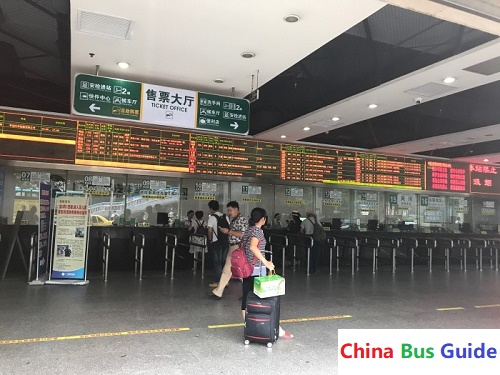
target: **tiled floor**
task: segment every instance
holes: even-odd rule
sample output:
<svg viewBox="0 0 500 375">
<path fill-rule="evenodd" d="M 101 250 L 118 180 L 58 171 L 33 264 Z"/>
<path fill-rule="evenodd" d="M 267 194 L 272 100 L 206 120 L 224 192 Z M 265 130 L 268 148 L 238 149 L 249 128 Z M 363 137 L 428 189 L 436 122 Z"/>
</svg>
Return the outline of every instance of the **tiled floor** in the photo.
<svg viewBox="0 0 500 375">
<path fill-rule="evenodd" d="M 293 340 L 279 340 L 271 350 L 260 344 L 243 345 L 243 327 L 223 325 L 241 322 L 239 300 L 242 286 L 237 282 L 231 282 L 220 302 L 207 297 L 209 276 L 203 280 L 187 271 L 178 271 L 173 281 L 159 274 L 146 274 L 141 282 L 132 274 L 110 273 L 108 282 L 104 282 L 95 274 L 87 286 L 27 286 L 22 275 L 10 275 L 0 283 L 0 374 L 254 374 L 258 373 L 281 374 L 336 374 L 337 330 L 341 328 L 500 328 L 500 273 L 487 268 L 481 272 L 471 269 L 465 273 L 455 268 L 449 273 L 436 269 L 430 274 L 421 266 L 412 274 L 403 266 L 393 275 L 388 268 L 382 268 L 375 276 L 367 266 L 353 276 L 347 269 L 329 276 L 326 268 L 308 278 L 302 270 L 286 270 L 287 293 L 282 300 L 281 319 L 285 321 L 282 326 L 296 335 Z M 8 341 L 36 338 L 55 338 L 59 339 L 37 342 Z M 161 330 L 174 328 L 190 328 L 182 331 Z M 300 322 L 292 321 L 299 318 L 311 318 Z M 81 335 L 99 334 L 95 338 Z M 208 328 L 215 324 L 223 327 Z"/>
</svg>

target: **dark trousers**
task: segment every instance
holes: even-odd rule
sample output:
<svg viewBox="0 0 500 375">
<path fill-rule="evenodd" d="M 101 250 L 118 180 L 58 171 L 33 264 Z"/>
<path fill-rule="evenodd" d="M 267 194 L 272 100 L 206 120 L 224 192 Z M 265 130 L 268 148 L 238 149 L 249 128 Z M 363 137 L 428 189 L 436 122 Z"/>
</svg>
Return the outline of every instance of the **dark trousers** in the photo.
<svg viewBox="0 0 500 375">
<path fill-rule="evenodd" d="M 227 252 L 227 244 L 221 243 L 217 241 L 213 243 L 209 243 L 208 248 L 213 260 L 213 264 L 215 272 L 215 280 L 218 282 L 220 279 L 226 258 Z"/>
<path fill-rule="evenodd" d="M 314 241 L 314 243 L 311 249 L 310 262 L 310 266 L 309 273 L 313 273 L 317 272 L 320 257 L 321 249 L 321 243 L 317 241 Z"/>
<path fill-rule="evenodd" d="M 245 311 L 246 307 L 247 296 L 250 291 L 253 291 L 254 281 L 255 276 L 251 276 L 243 279 L 243 291 L 241 303 L 241 309 Z"/>
</svg>

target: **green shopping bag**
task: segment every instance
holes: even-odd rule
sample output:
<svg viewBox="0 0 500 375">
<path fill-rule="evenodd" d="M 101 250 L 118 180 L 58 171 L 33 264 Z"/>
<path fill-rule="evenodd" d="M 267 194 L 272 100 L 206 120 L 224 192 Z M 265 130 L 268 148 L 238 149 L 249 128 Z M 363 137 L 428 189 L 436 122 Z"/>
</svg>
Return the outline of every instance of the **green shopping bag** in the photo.
<svg viewBox="0 0 500 375">
<path fill-rule="evenodd" d="M 277 296 L 285 294 L 285 279 L 281 276 L 275 273 L 267 276 L 255 277 L 254 282 L 254 292 L 258 297 L 263 298 Z"/>
</svg>

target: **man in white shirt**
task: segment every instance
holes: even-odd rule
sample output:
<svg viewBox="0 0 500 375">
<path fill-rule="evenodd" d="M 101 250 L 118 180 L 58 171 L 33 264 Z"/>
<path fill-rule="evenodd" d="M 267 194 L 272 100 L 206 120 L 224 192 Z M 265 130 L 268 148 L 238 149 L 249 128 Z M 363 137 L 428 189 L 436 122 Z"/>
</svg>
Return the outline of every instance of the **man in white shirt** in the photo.
<svg viewBox="0 0 500 375">
<path fill-rule="evenodd" d="M 315 214 L 311 212 L 306 212 L 306 219 L 302 220 L 301 226 L 300 233 L 310 236 L 313 236 L 314 232 L 314 224 L 319 223 Z M 311 249 L 311 254 L 309 274 L 318 272 L 317 271 L 319 260 L 319 256 L 321 249 L 321 242 L 313 240 L 313 245 Z"/>
<path fill-rule="evenodd" d="M 210 213 L 207 225 L 207 229 L 208 249 L 212 256 L 215 273 L 215 282 L 208 285 L 214 288 L 218 286 L 225 260 L 228 248 L 227 236 L 223 236 L 219 233 L 218 226 L 218 221 L 217 217 L 220 218 L 224 215 L 219 210 L 220 206 L 218 201 L 213 200 L 208 203 Z"/>
</svg>

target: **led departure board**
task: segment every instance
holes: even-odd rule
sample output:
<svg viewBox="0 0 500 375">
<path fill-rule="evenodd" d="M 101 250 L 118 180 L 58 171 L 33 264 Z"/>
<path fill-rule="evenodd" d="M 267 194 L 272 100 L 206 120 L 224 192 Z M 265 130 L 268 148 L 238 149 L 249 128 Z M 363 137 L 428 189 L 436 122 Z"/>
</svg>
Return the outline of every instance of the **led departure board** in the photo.
<svg viewBox="0 0 500 375">
<path fill-rule="evenodd" d="M 500 195 L 500 173 L 499 175 L 500 169 L 492 166 L 473 164 L 469 164 L 470 178 L 470 193 L 476 193 L 491 194 Z"/>
<path fill-rule="evenodd" d="M 190 158 L 194 156 L 190 151 L 190 143 L 189 134 L 156 129 L 113 124 L 79 121 L 77 129 L 75 163 L 79 164 L 99 166 L 136 168 L 189 173 Z"/>
<path fill-rule="evenodd" d="M 158 126 L 137 126 L 23 114 L 0 111 L 0 158 L 97 166 L 152 170 L 212 176 L 236 177 L 338 184 L 392 188 L 500 195 L 500 175 L 497 168 L 493 166 L 470 164 L 401 156 L 395 156 L 358 151 L 296 144 L 283 144 L 244 138 L 168 130 Z"/>
<path fill-rule="evenodd" d="M 71 163 L 74 163 L 74 152 L 76 121 L 65 119 L 5 112 L 0 112 L 0 157 L 19 160 L 26 160 Z"/>
<path fill-rule="evenodd" d="M 426 177 L 427 181 L 426 190 L 446 191 L 455 192 L 469 192 L 468 188 L 470 179 L 467 165 L 462 163 L 454 163 L 439 161 L 427 161 Z"/>
</svg>

